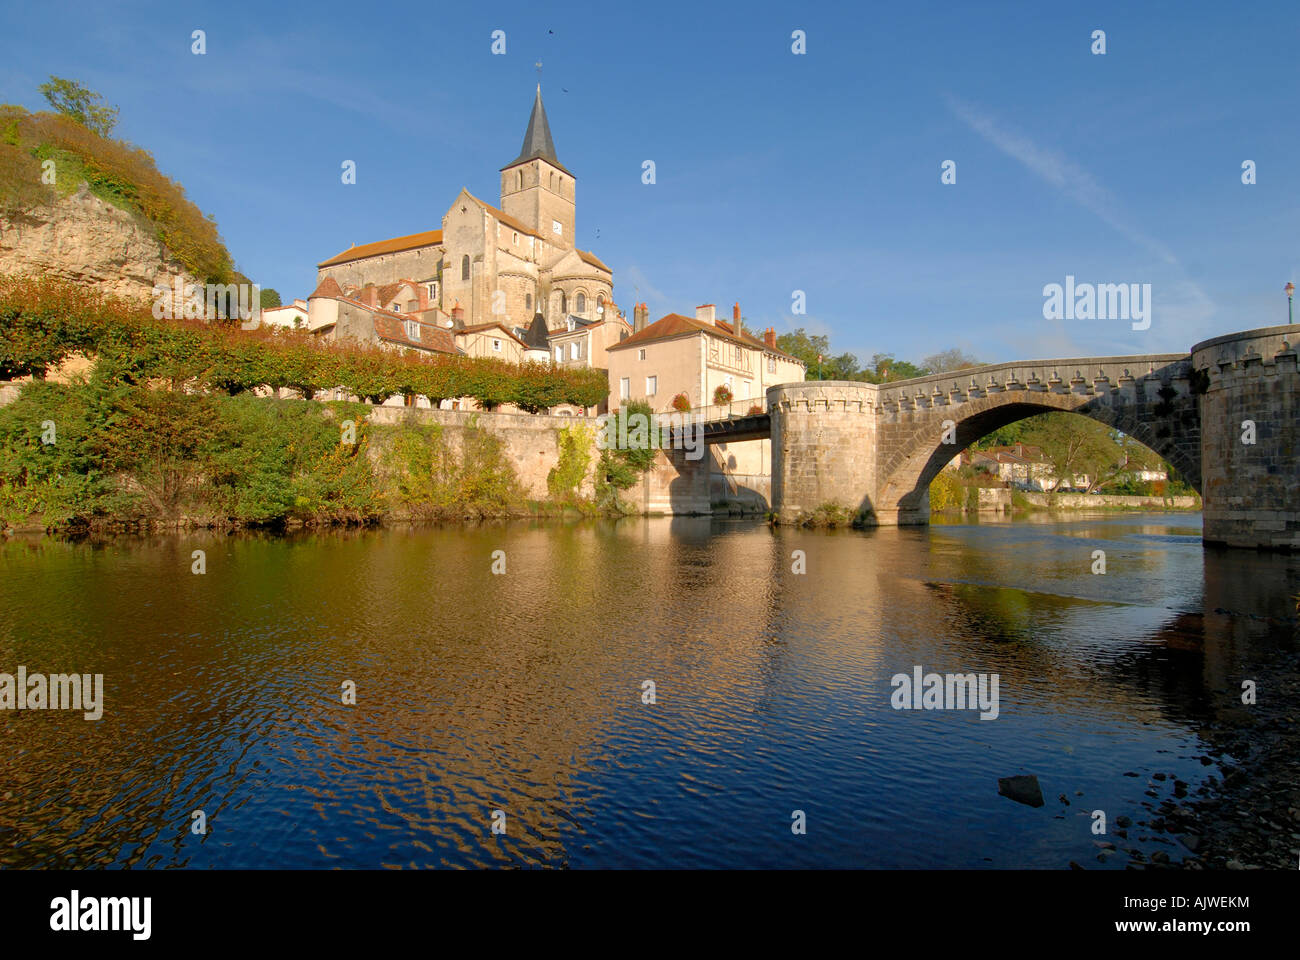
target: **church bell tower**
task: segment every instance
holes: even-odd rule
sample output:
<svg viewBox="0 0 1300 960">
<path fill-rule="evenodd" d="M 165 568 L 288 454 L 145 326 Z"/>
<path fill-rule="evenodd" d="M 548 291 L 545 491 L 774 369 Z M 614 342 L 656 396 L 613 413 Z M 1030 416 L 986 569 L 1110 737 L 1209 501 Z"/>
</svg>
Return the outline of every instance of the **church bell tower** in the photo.
<svg viewBox="0 0 1300 960">
<path fill-rule="evenodd" d="M 575 177 L 558 160 L 542 100 L 539 83 L 519 156 L 501 170 L 501 210 L 519 220 L 544 238 L 548 246 L 548 261 L 558 259 L 558 255 L 575 247 Z"/>
</svg>

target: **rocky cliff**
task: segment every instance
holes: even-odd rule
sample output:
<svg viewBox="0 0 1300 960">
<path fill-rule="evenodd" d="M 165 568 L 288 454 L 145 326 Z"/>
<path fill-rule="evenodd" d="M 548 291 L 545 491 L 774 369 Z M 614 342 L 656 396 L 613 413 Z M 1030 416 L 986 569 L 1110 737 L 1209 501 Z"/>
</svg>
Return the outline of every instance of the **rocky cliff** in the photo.
<svg viewBox="0 0 1300 960">
<path fill-rule="evenodd" d="M 178 275 L 185 282 L 196 282 L 158 240 L 152 227 L 141 219 L 91 194 L 84 182 L 76 193 L 56 199 L 52 204 L 34 207 L 18 212 L 0 212 L 0 273 L 48 276 L 93 285 L 112 295 L 152 303 L 154 284 L 171 286 Z"/>
</svg>

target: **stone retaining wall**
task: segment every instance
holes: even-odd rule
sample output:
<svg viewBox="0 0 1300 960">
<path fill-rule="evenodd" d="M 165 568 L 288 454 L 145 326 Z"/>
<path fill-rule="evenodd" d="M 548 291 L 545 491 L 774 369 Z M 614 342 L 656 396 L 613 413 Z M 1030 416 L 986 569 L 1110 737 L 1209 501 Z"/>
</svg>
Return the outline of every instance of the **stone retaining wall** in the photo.
<svg viewBox="0 0 1300 960">
<path fill-rule="evenodd" d="M 1114 507 L 1133 507 L 1157 509 L 1173 508 L 1178 509 L 1197 509 L 1200 505 L 1200 499 L 1194 496 L 1176 496 L 1172 497 L 1121 495 L 1064 493 L 1053 495 L 1042 493 L 1023 493 L 1024 500 L 1033 505 L 1058 509 L 1080 509 Z"/>
</svg>

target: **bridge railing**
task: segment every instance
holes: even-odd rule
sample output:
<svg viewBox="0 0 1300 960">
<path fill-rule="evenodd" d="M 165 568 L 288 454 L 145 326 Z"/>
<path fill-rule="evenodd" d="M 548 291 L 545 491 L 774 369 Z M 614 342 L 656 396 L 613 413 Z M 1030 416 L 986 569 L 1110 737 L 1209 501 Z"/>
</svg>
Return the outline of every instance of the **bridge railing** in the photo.
<svg viewBox="0 0 1300 960">
<path fill-rule="evenodd" d="M 748 399 L 736 400 L 722 404 L 714 404 L 694 409 L 690 413 L 692 419 L 698 418 L 704 422 L 721 421 L 749 416 L 765 415 L 769 412 L 766 397 L 762 396 Z"/>
</svg>

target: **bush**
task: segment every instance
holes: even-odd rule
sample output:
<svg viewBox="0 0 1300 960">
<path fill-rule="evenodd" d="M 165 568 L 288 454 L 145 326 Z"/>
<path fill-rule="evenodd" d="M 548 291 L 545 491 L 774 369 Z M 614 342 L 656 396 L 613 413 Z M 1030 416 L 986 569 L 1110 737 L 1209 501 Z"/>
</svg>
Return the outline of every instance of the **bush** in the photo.
<svg viewBox="0 0 1300 960">
<path fill-rule="evenodd" d="M 827 502 L 820 505 L 810 513 L 803 516 L 800 520 L 800 525 L 808 527 L 827 527 L 831 528 L 851 525 L 854 520 L 854 514 L 850 509 L 834 502 Z"/>
<path fill-rule="evenodd" d="M 467 516 L 501 516 L 522 504 L 522 495 L 516 475 L 502 453 L 499 439 L 474 426 L 462 441 L 459 452 L 443 435 L 443 428 L 435 423 L 397 428 L 387 428 L 388 450 L 385 461 L 395 484 L 394 500 L 419 518 L 440 519 Z"/>
<path fill-rule="evenodd" d="M 929 489 L 929 498 L 931 513 L 961 510 L 964 503 L 965 487 L 959 483 L 957 478 L 949 470 L 941 470 L 931 482 Z"/>
</svg>

